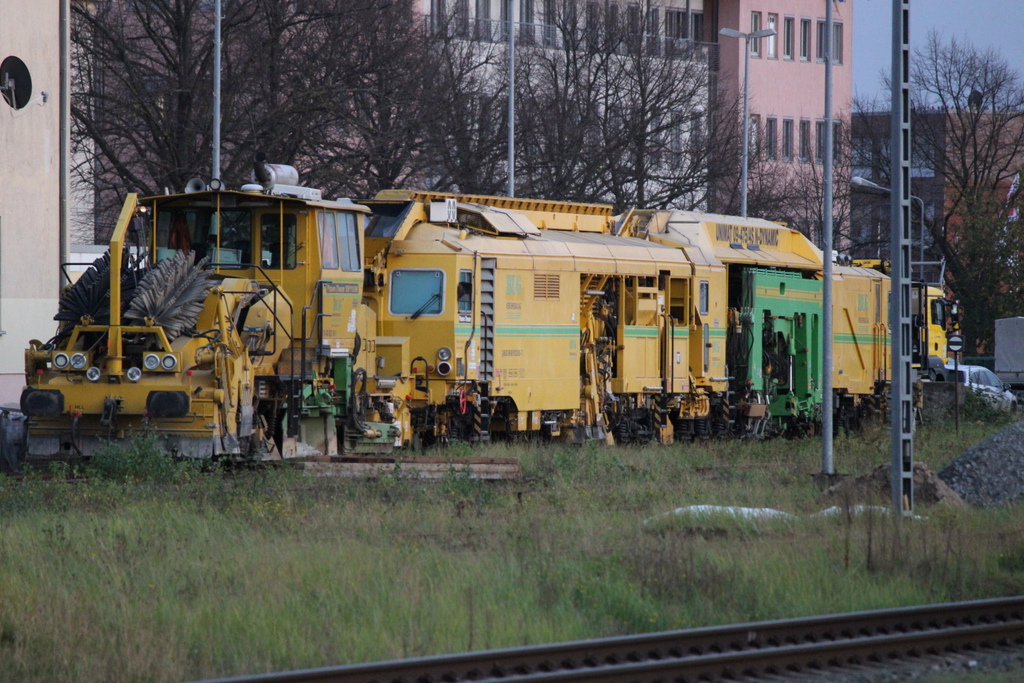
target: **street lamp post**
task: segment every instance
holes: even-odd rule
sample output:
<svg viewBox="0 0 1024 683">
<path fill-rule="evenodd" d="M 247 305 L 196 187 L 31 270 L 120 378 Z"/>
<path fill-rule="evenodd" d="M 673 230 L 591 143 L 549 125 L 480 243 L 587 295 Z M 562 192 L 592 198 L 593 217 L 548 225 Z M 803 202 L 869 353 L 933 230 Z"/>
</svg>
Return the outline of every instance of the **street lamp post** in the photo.
<svg viewBox="0 0 1024 683">
<path fill-rule="evenodd" d="M 924 247 L 925 229 L 924 218 L 925 210 L 923 200 L 917 196 L 911 195 L 911 200 L 916 200 L 919 204 L 919 277 L 922 284 L 925 280 L 924 271 L 925 264 L 924 255 Z M 889 195 L 891 194 L 890 188 L 883 187 L 865 178 L 858 176 L 853 176 L 850 181 L 852 186 L 862 191 L 870 193 Z"/>
<path fill-rule="evenodd" d="M 508 101 L 507 159 L 507 194 L 510 198 L 515 196 L 515 23 L 515 0 L 507 0 L 508 34 L 508 62 L 509 78 Z"/>
<path fill-rule="evenodd" d="M 720 35 L 741 39 L 745 41 L 744 51 L 745 55 L 744 64 L 743 103 L 743 134 L 741 160 L 741 216 L 747 217 L 747 185 L 748 163 L 749 127 L 749 98 L 748 93 L 750 46 L 750 40 L 777 35 L 776 29 L 765 29 L 747 34 L 727 27 L 720 30 Z"/>
</svg>

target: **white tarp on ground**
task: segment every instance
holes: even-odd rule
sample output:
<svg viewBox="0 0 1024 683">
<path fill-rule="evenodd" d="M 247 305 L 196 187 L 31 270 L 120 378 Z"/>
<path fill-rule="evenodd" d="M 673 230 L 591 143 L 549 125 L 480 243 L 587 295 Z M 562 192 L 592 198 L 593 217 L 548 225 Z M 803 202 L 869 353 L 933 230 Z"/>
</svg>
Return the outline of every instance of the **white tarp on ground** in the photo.
<svg viewBox="0 0 1024 683">
<path fill-rule="evenodd" d="M 801 517 L 786 512 L 769 508 L 754 508 L 730 506 L 700 505 L 680 507 L 679 508 L 645 520 L 643 524 L 647 525 L 675 517 L 691 517 L 697 519 L 706 519 L 716 517 L 728 517 L 745 520 L 796 520 Z M 837 517 L 849 513 L 855 516 L 867 513 L 883 515 L 891 514 L 891 508 L 878 506 L 855 505 L 848 508 L 834 506 L 813 514 L 809 517 Z M 913 519 L 924 519 L 916 514 Z"/>
</svg>

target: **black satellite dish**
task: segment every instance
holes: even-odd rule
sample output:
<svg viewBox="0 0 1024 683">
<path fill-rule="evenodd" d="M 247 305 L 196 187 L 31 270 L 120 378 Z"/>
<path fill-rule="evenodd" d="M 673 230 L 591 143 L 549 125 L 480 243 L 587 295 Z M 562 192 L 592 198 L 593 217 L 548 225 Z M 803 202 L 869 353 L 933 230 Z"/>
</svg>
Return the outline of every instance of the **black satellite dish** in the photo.
<svg viewBox="0 0 1024 683">
<path fill-rule="evenodd" d="M 15 109 L 20 109 L 26 106 L 31 100 L 32 88 L 32 80 L 29 70 L 22 60 L 14 56 L 7 56 L 0 65 L 0 92 L 7 103 Z"/>
</svg>

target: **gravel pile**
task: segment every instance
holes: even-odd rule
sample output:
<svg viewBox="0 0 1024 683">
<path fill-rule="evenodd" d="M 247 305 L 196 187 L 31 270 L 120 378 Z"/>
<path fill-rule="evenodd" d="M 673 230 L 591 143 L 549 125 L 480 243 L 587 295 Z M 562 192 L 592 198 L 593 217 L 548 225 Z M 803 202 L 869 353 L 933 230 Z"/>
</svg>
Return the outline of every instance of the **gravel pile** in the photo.
<svg viewBox="0 0 1024 683">
<path fill-rule="evenodd" d="M 1024 499 L 1024 420 L 1008 427 L 964 452 L 938 473 L 939 477 L 967 503 L 979 506 L 994 506 Z"/>
</svg>

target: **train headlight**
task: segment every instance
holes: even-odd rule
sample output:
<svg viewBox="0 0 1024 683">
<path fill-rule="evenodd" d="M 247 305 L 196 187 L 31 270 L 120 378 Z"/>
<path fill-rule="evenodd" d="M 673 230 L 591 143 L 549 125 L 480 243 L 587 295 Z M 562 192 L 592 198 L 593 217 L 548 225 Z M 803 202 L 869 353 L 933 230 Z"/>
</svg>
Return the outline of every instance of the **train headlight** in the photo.
<svg viewBox="0 0 1024 683">
<path fill-rule="evenodd" d="M 437 356 L 440 361 L 449 361 L 452 356 L 452 352 L 450 348 L 446 347 L 442 347 L 437 351 Z"/>
<path fill-rule="evenodd" d="M 160 362 L 162 368 L 166 370 L 173 370 L 177 367 L 178 361 L 176 356 L 172 354 L 165 354 L 162 358 Z"/>
<path fill-rule="evenodd" d="M 76 370 L 80 370 L 84 369 L 87 363 L 87 359 L 84 353 L 74 353 L 70 358 L 70 364 L 72 368 Z"/>
<path fill-rule="evenodd" d="M 160 365 L 160 357 L 156 354 L 149 353 L 145 355 L 143 361 L 144 367 L 148 370 L 156 370 Z"/>
<path fill-rule="evenodd" d="M 96 382 L 100 379 L 101 375 L 101 370 L 96 366 L 91 366 L 86 372 L 86 377 L 91 381 Z"/>
<path fill-rule="evenodd" d="M 53 356 L 52 360 L 52 364 L 55 369 L 62 370 L 67 368 L 70 363 L 70 357 L 65 353 L 61 352 Z"/>
<path fill-rule="evenodd" d="M 446 376 L 450 374 L 452 369 L 451 363 L 446 361 L 442 361 L 437 364 L 436 370 L 439 375 Z"/>
<path fill-rule="evenodd" d="M 140 368 L 132 366 L 126 371 L 126 375 L 129 381 L 134 382 L 138 382 L 142 375 L 142 371 Z"/>
</svg>

